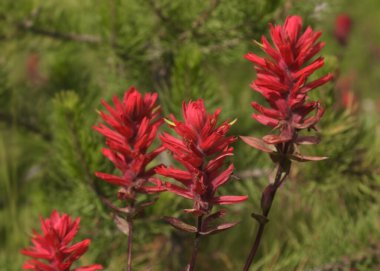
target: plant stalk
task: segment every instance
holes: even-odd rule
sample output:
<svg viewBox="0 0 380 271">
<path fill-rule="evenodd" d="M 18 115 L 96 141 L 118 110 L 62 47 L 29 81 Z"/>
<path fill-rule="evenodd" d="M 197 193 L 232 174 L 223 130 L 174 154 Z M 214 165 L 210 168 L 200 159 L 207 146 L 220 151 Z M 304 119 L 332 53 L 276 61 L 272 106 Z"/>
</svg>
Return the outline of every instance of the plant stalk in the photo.
<svg viewBox="0 0 380 271">
<path fill-rule="evenodd" d="M 262 212 L 263 219 L 259 221 L 259 227 L 256 234 L 254 242 L 244 266 L 243 271 L 249 271 L 250 267 L 257 252 L 263 235 L 265 226 L 268 220 L 268 216 L 277 190 L 282 183 L 287 177 L 289 173 L 290 169 L 290 164 L 287 170 L 284 164 L 286 160 L 284 157 L 279 163 L 275 178 L 273 185 L 274 189 L 272 196 L 270 197 L 270 201 L 267 206 Z M 285 144 L 283 152 L 285 158 L 288 151 L 288 144 Z M 285 173 L 283 177 L 283 173 Z"/>
<path fill-rule="evenodd" d="M 192 254 L 191 259 L 186 270 L 187 271 L 193 271 L 195 267 L 196 260 L 198 252 L 200 239 L 201 236 L 199 232 L 201 232 L 202 228 L 203 218 L 203 216 L 199 216 L 198 218 L 197 225 L 197 232 L 196 232 L 194 241 Z"/>
<path fill-rule="evenodd" d="M 127 264 L 126 271 L 132 271 L 132 251 L 133 233 L 133 221 L 131 218 L 127 218 L 128 228 L 128 248 L 127 255 L 128 253 L 127 260 Z"/>
</svg>

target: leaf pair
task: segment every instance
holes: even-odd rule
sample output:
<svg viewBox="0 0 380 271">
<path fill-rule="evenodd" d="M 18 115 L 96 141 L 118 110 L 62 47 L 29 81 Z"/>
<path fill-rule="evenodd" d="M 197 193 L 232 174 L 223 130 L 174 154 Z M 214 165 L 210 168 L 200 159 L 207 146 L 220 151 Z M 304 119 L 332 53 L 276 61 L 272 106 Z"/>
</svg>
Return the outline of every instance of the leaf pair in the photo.
<svg viewBox="0 0 380 271">
<path fill-rule="evenodd" d="M 202 228 L 199 232 L 197 228 L 197 227 L 188 224 L 177 218 L 173 217 L 164 217 L 164 220 L 174 227 L 175 228 L 186 232 L 195 233 L 199 234 L 204 236 L 218 233 L 233 227 L 238 223 L 226 223 L 214 226 L 210 226 L 209 224 L 216 219 L 220 218 L 221 217 L 226 213 L 225 210 L 221 210 L 217 212 L 208 216 L 204 219 L 202 224 Z"/>
<path fill-rule="evenodd" d="M 273 145 L 268 144 L 261 139 L 260 138 L 244 136 L 240 136 L 240 137 L 245 143 L 254 148 L 264 152 L 270 154 L 271 158 L 275 160 L 277 159 L 275 158 L 284 155 L 280 153 L 279 153 Z M 328 157 L 311 156 L 307 156 L 303 155 L 302 154 L 297 152 L 293 152 L 293 153 L 287 155 L 288 159 L 300 162 L 317 161 L 319 161 L 327 159 Z M 300 142 L 299 140 L 298 144 L 317 144 L 317 138 L 313 137 L 300 137 Z"/>
</svg>

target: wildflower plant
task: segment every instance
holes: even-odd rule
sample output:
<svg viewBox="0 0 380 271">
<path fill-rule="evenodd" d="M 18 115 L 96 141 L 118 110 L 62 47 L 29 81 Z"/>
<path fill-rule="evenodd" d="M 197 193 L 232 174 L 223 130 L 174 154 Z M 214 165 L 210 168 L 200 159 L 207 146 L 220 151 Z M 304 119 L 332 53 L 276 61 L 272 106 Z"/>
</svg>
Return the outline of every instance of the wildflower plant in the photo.
<svg viewBox="0 0 380 271">
<path fill-rule="evenodd" d="M 263 95 L 270 107 L 265 107 L 253 101 L 251 106 L 258 112 L 251 116 L 259 122 L 279 133 L 266 135 L 262 139 L 253 137 L 241 137 L 243 141 L 252 147 L 269 154 L 273 161 L 277 166 L 275 177 L 263 191 L 261 201 L 262 214 L 252 214 L 259 223 L 259 228 L 252 248 L 245 265 L 244 271 L 248 270 L 258 249 L 270 209 L 277 190 L 289 175 L 292 160 L 303 162 L 310 161 L 316 161 L 326 159 L 326 157 L 315 157 L 302 155 L 299 150 L 299 145 L 308 144 L 318 144 L 320 139 L 316 136 L 304 135 L 302 131 L 317 130 L 317 125 L 325 110 L 319 101 L 310 101 L 307 93 L 333 79 L 332 73 L 311 81 L 309 79 L 313 73 L 324 65 L 324 60 L 321 56 L 313 60 L 323 47 L 325 43 L 317 41 L 323 33 L 313 31 L 310 26 L 302 33 L 302 19 L 298 16 L 289 16 L 283 25 L 270 26 L 270 34 L 273 45 L 263 36 L 261 43 L 257 43 L 266 55 L 261 57 L 254 53 L 248 53 L 245 57 L 252 62 L 257 73 L 257 77 L 251 85 L 254 90 Z M 315 114 L 310 116 L 311 112 Z"/>
<path fill-rule="evenodd" d="M 79 229 L 80 218 L 73 219 L 65 213 L 59 214 L 55 209 L 49 218 L 44 219 L 40 216 L 42 234 L 34 231 L 32 238 L 33 246 L 22 250 L 21 253 L 32 258 L 26 261 L 23 267 L 24 270 L 47 271 L 94 271 L 103 269 L 102 265 L 96 264 L 76 268 L 72 268 L 73 263 L 79 259 L 86 252 L 91 241 L 89 238 L 74 244 L 71 244 Z"/>
<path fill-rule="evenodd" d="M 146 195 L 168 192 L 190 201 L 191 205 L 183 211 L 188 220 L 168 215 L 163 218 L 174 228 L 193 234 L 194 240 L 192 251 L 186 270 L 191 271 L 195 270 L 201 237 L 223 232 L 235 226 L 237 222 L 219 222 L 228 212 L 219 205 L 232 205 L 241 203 L 248 199 L 248 195 L 223 195 L 220 188 L 230 182 L 235 165 L 230 160 L 234 154 L 233 144 L 238 138 L 228 134 L 235 121 L 227 120 L 219 122 L 220 109 L 208 114 L 203 99 L 182 103 L 182 121 L 171 114 L 167 120 L 162 118 L 157 93 L 142 94 L 132 86 L 125 93 L 122 99 L 114 97 L 112 106 L 103 100 L 101 102 L 106 110 L 99 112 L 102 122 L 92 128 L 105 137 L 105 147 L 101 153 L 112 162 L 116 172 L 95 172 L 98 178 L 118 188 L 113 200 L 106 199 L 99 194 L 103 203 L 112 209 L 116 226 L 128 237 L 128 241 L 126 271 L 132 271 L 132 248 L 135 220 L 145 207 L 154 204 L 157 198 L 152 199 Z M 268 104 L 265 106 L 253 100 L 252 106 L 255 111 L 252 118 L 271 129 L 270 133 L 260 138 L 249 136 L 240 136 L 242 140 L 250 146 L 268 154 L 275 165 L 274 174 L 261 193 L 261 211 L 251 215 L 259 224 L 253 244 L 242 271 L 248 271 L 258 251 L 274 198 L 279 188 L 289 176 L 293 161 L 303 162 L 324 160 L 328 157 L 307 156 L 301 153 L 300 146 L 319 144 L 320 138 L 317 126 L 325 111 L 321 102 L 310 98 L 308 93 L 334 79 L 331 73 L 315 79 L 315 72 L 324 65 L 324 57 L 316 57 L 325 45 L 319 39 L 323 33 L 314 31 L 308 26 L 304 31 L 301 16 L 289 16 L 283 25 L 270 25 L 271 42 L 264 35 L 257 44 L 264 52 L 263 56 L 253 53 L 246 54 L 245 58 L 253 63 L 257 77 L 251 85 L 254 90 L 262 95 Z M 32 238 L 33 246 L 22 250 L 21 253 L 32 258 L 25 262 L 22 269 L 41 271 L 89 271 L 102 270 L 103 266 L 96 264 L 75 268 L 71 267 L 87 250 L 90 243 L 90 238 L 72 245 L 71 243 L 79 229 L 80 218 L 74 220 L 68 215 L 53 211 L 49 218 L 41 219 L 42 234 L 35 231 Z M 345 19 L 341 19 L 342 29 L 336 34 L 341 43 L 345 45 L 350 26 Z M 156 157 L 166 149 L 173 159 L 166 165 L 155 162 Z M 159 129 L 165 120 L 171 131 L 160 133 Z M 191 219 L 195 220 L 194 225 L 186 221 Z M 81 159 L 85 169 L 85 160 Z"/>
<path fill-rule="evenodd" d="M 215 226 L 212 226 L 214 220 L 225 215 L 225 210 L 220 210 L 212 213 L 213 206 L 218 205 L 236 204 L 246 200 L 248 196 L 217 195 L 218 188 L 229 181 L 234 168 L 232 163 L 226 168 L 224 168 L 226 158 L 233 155 L 233 148 L 231 144 L 236 141 L 236 137 L 226 135 L 233 122 L 225 121 L 218 126 L 217 122 L 221 109 L 216 110 L 213 114 L 207 114 L 203 99 L 187 103 L 183 103 L 182 110 L 184 122 L 178 121 L 172 114 L 167 122 L 178 136 L 177 138 L 165 132 L 161 137 L 163 146 L 171 152 L 174 159 L 182 165 L 184 169 L 179 169 L 172 166 L 161 166 L 156 169 L 157 174 L 174 179 L 179 185 L 166 181 L 165 186 L 167 190 L 187 199 L 192 200 L 193 204 L 192 208 L 185 209 L 184 212 L 194 215 L 197 221 L 196 226 L 189 225 L 177 218 L 171 217 L 167 217 L 167 221 L 173 226 L 178 229 L 193 233 L 195 234 L 193 253 L 187 270 L 193 270 L 195 267 L 195 262 L 197 254 L 200 237 L 226 230 L 236 225 L 236 223 L 228 223 Z"/>
<path fill-rule="evenodd" d="M 115 108 L 112 107 L 103 100 L 102 103 L 110 114 L 100 112 L 100 117 L 109 125 L 100 124 L 93 129 L 105 136 L 107 148 L 103 148 L 103 155 L 107 157 L 122 174 L 119 176 L 101 172 L 96 172 L 97 177 L 107 182 L 119 187 L 117 196 L 119 200 L 125 201 L 125 206 L 119 208 L 113 205 L 112 208 L 123 216 L 115 215 L 115 222 L 121 231 L 128 234 L 128 257 L 127 270 L 132 270 L 132 236 L 133 220 L 138 213 L 145 207 L 154 203 L 154 201 L 142 202 L 138 202 L 137 194 L 149 194 L 163 191 L 165 190 L 158 179 L 152 178 L 155 171 L 155 167 L 147 168 L 148 164 L 160 153 L 165 149 L 161 146 L 150 150 L 153 143 L 156 138 L 158 128 L 162 124 L 162 120 L 160 116 L 160 108 L 157 104 L 158 93 L 148 93 L 143 96 L 136 88 L 132 87 L 127 90 L 121 102 L 115 95 L 113 100 Z"/>
</svg>

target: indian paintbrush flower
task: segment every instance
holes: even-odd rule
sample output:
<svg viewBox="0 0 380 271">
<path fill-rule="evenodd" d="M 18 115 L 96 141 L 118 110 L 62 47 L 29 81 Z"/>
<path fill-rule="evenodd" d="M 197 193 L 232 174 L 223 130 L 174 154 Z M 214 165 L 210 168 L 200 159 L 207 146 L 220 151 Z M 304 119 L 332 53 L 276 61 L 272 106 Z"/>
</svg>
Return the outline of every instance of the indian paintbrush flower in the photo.
<svg viewBox="0 0 380 271">
<path fill-rule="evenodd" d="M 190 232 L 195 234 L 194 244 L 193 248 L 192 255 L 186 269 L 188 271 L 194 271 L 199 244 L 200 237 L 206 235 L 217 233 L 228 229 L 236 225 L 236 223 L 227 223 L 215 226 L 213 221 L 225 215 L 225 210 L 220 210 L 212 214 L 211 212 L 214 205 L 235 204 L 246 200 L 248 196 L 241 196 L 217 195 L 218 188 L 230 180 L 231 175 L 234 167 L 231 163 L 226 169 L 224 166 L 226 158 L 233 155 L 233 147 L 229 146 L 237 139 L 234 137 L 226 135 L 233 123 L 226 121 L 218 125 L 217 122 L 221 109 L 216 110 L 214 114 L 208 114 L 205 108 L 204 101 L 200 99 L 196 101 L 191 101 L 187 104 L 183 103 L 182 109 L 183 113 L 183 122 L 179 121 L 172 115 L 167 122 L 179 137 L 174 137 L 165 132 L 161 137 L 163 146 L 171 152 L 174 159 L 178 161 L 184 167 L 182 169 L 162 166 L 157 168 L 156 172 L 161 175 L 171 178 L 177 181 L 179 185 L 167 182 L 165 184 L 167 190 L 185 198 L 192 200 L 193 208 L 183 210 L 192 214 L 197 218 L 197 222 L 196 226 L 189 225 L 177 218 L 171 217 L 166 217 L 167 222 L 176 228 L 185 231 Z"/>
<path fill-rule="evenodd" d="M 318 41 L 322 32 L 315 32 L 309 27 L 302 33 L 302 19 L 298 16 L 290 16 L 286 20 L 284 25 L 270 25 L 270 33 L 273 45 L 263 36 L 262 41 L 259 45 L 266 55 L 261 57 L 253 53 L 248 53 L 245 57 L 253 63 L 257 73 L 257 77 L 251 85 L 254 90 L 263 95 L 270 107 L 265 107 L 256 102 L 252 102 L 252 106 L 257 112 L 252 117 L 261 123 L 275 130 L 279 130 L 279 134 L 265 135 L 262 140 L 256 138 L 242 137 L 245 142 L 254 147 L 269 153 L 274 151 L 273 145 L 277 147 L 288 143 L 292 153 L 296 144 L 315 144 L 319 142 L 318 138 L 310 136 L 300 136 L 300 131 L 306 129 L 316 129 L 316 125 L 324 113 L 324 109 L 319 101 L 310 101 L 308 95 L 310 91 L 328 82 L 333 78 L 331 73 L 312 81 L 308 80 L 313 73 L 324 65 L 324 60 L 321 56 L 313 60 L 314 56 L 324 47 L 324 43 Z M 306 160 L 296 154 L 294 159 Z M 314 115 L 310 116 L 313 111 Z"/>
<path fill-rule="evenodd" d="M 268 153 L 277 167 L 275 176 L 263 190 L 261 198 L 261 214 L 252 213 L 252 217 L 258 221 L 259 227 L 248 257 L 242 271 L 248 271 L 258 250 L 271 207 L 277 190 L 290 174 L 291 160 L 305 161 L 326 159 L 323 157 L 317 157 L 303 156 L 298 152 L 297 145 L 302 144 L 317 144 L 320 138 L 300 134 L 302 130 L 316 130 L 316 126 L 325 111 L 319 101 L 310 101 L 308 93 L 312 90 L 326 83 L 332 79 L 332 75 L 328 74 L 312 81 L 309 79 L 313 73 L 325 64 L 322 56 L 312 60 L 324 46 L 324 42 L 317 42 L 322 32 L 315 32 L 309 27 L 302 33 L 302 19 L 298 16 L 289 16 L 283 25 L 270 26 L 270 33 L 273 45 L 263 36 L 262 41 L 259 45 L 266 55 L 261 57 L 253 53 L 248 53 L 245 57 L 253 63 L 257 73 L 257 77 L 252 84 L 252 88 L 263 96 L 269 104 L 269 108 L 263 106 L 256 102 L 252 102 L 252 107 L 258 112 L 252 115 L 260 123 L 270 127 L 274 130 L 279 130 L 278 134 L 265 135 L 262 139 L 251 137 L 241 137 L 246 143 L 255 148 Z M 314 115 L 310 116 L 313 111 Z"/>
<path fill-rule="evenodd" d="M 35 231 L 34 232 L 32 239 L 33 246 L 26 249 L 21 250 L 21 253 L 32 258 L 26 261 L 23 266 L 23 270 L 48 271 L 88 271 L 103 270 L 102 266 L 98 264 L 94 264 L 89 266 L 85 266 L 72 269 L 71 266 L 77 260 L 86 252 L 91 241 L 90 239 L 86 239 L 80 242 L 74 244 L 70 244 L 79 230 L 80 218 L 72 219 L 69 215 L 65 214 L 60 215 L 55 209 L 49 218 L 44 219 L 40 216 L 42 234 Z"/>
<path fill-rule="evenodd" d="M 104 101 L 102 103 L 110 114 L 100 112 L 100 116 L 108 125 L 101 124 L 93 128 L 106 137 L 106 144 L 108 148 L 103 149 L 103 154 L 121 171 L 122 175 L 118 176 L 101 172 L 96 172 L 96 176 L 112 184 L 120 187 L 118 194 L 118 199 L 127 201 L 127 206 L 123 208 L 112 206 L 116 211 L 122 213 L 122 216 L 114 215 L 114 219 L 115 223 L 122 232 L 128 235 L 127 270 L 132 271 L 132 248 L 133 220 L 138 213 L 145 207 L 155 202 L 137 202 L 137 193 L 149 194 L 150 193 L 160 192 L 165 190 L 158 179 L 152 177 L 155 173 L 155 167 L 147 168 L 148 164 L 160 153 L 164 150 L 164 147 L 160 146 L 152 150 L 152 144 L 156 138 L 158 129 L 163 121 L 160 115 L 160 108 L 157 104 L 158 93 L 148 93 L 143 96 L 136 88 L 131 87 L 126 92 L 121 102 L 116 96 L 113 98 L 114 108 Z"/>
<path fill-rule="evenodd" d="M 233 148 L 230 144 L 236 141 L 235 137 L 226 135 L 230 128 L 232 123 L 226 121 L 218 125 L 217 122 L 221 110 L 218 109 L 214 114 L 207 114 L 203 100 L 200 99 L 196 101 L 190 101 L 188 104 L 184 103 L 182 108 L 184 121 L 178 121 L 172 114 L 170 120 L 166 121 L 179 137 L 175 137 L 166 133 L 161 136 L 163 146 L 171 152 L 174 159 L 183 165 L 183 169 L 161 166 L 155 170 L 159 174 L 171 178 L 177 181 L 180 185 L 167 182 L 166 189 L 178 195 L 193 201 L 193 207 L 190 209 L 185 209 L 185 212 L 199 216 L 208 215 L 214 205 L 233 204 L 241 202 L 247 199 L 247 196 L 239 196 L 217 195 L 218 188 L 229 181 L 234 168 L 232 163 L 224 170 L 225 159 L 233 154 Z"/>
<path fill-rule="evenodd" d="M 117 176 L 107 173 L 97 172 L 96 176 L 111 184 L 121 187 L 118 194 L 119 198 L 130 199 L 135 199 L 135 192 L 144 193 L 152 193 L 164 190 L 157 179 L 151 178 L 154 173 L 155 166 L 149 169 L 145 168 L 164 148 L 161 146 L 154 149 L 149 152 L 148 150 L 152 145 L 156 137 L 158 128 L 163 122 L 160 116 L 160 107 L 156 104 L 158 96 L 157 93 L 148 93 L 143 96 L 136 88 L 131 87 L 125 94 L 121 102 L 116 95 L 113 99 L 114 109 L 102 99 L 102 103 L 109 113 L 100 112 L 100 116 L 109 125 L 100 124 L 93 128 L 105 136 L 107 148 L 103 148 L 103 155 L 109 159 L 122 174 L 121 176 Z M 149 183 L 154 185 L 148 185 Z"/>
</svg>

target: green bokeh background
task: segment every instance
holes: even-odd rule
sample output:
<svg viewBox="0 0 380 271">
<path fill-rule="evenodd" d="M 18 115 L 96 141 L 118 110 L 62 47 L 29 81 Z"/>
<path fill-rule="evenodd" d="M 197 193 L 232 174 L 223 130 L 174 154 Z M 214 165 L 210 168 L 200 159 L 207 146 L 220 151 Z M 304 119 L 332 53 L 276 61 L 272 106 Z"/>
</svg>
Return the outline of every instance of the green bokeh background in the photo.
<svg viewBox="0 0 380 271">
<path fill-rule="evenodd" d="M 334 82 L 313 91 L 312 97 L 321 99 L 328 109 L 320 125 L 322 141 L 317 147 L 305 147 L 305 153 L 329 156 L 328 161 L 295 165 L 290 178 L 278 193 L 258 256 L 251 270 L 352 270 L 369 271 L 380 270 L 380 181 L 379 177 L 380 51 L 380 2 L 375 0 L 354 1 L 332 0 L 209 0 L 172 1 L 168 0 L 67 0 L 63 1 L 1 0 L 0 5 L 0 270 L 20 270 L 25 258 L 18 251 L 28 245 L 33 228 L 39 229 L 39 215 L 48 216 L 53 209 L 81 217 L 81 230 L 76 240 L 89 238 L 93 240 L 89 250 L 81 259 L 80 264 L 101 263 L 109 271 L 122 270 L 125 264 L 126 238 L 112 222 L 112 212 L 99 201 L 98 193 L 115 200 L 115 188 L 93 177 L 95 171 L 113 172 L 113 167 L 101 154 L 103 139 L 90 128 L 99 121 L 96 111 L 101 109 L 100 98 L 110 101 L 114 95 L 120 96 L 132 84 L 143 92 L 158 91 L 165 116 L 171 113 L 178 115 L 183 100 L 204 98 L 209 109 L 223 108 L 221 118 L 238 119 L 230 134 L 263 136 L 269 130 L 252 120 L 251 100 L 263 100 L 248 87 L 255 75 L 251 64 L 242 57 L 249 51 L 259 51 L 252 41 L 268 34 L 268 22 L 282 23 L 287 15 L 298 14 L 309 24 L 323 32 L 325 65 L 318 74 L 335 72 L 338 80 L 349 82 L 348 89 L 354 93 L 358 109 L 349 110 L 342 107 L 342 92 Z M 230 207 L 226 221 L 240 221 L 239 225 L 229 231 L 203 239 L 196 270 L 241 270 L 253 238 L 257 224 L 249 215 L 258 210 L 261 192 L 274 165 L 267 156 L 239 142 L 235 145 L 235 156 L 231 159 L 236 167 L 235 178 L 222 189 L 223 193 L 249 194 L 250 199 L 246 203 Z M 191 203 L 164 192 L 155 206 L 147 209 L 144 218 L 135 223 L 134 270 L 183 270 L 190 254 L 193 236 L 175 231 L 163 222 L 161 217 L 168 215 L 186 217 L 180 210 L 189 207 Z M 336 15 L 346 13 L 352 18 L 353 26 L 347 47 L 340 46 L 334 38 L 333 32 Z M 163 153 L 156 162 L 170 162 L 169 156 Z"/>
</svg>

